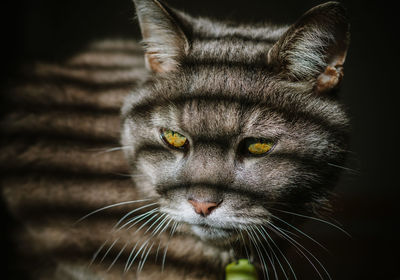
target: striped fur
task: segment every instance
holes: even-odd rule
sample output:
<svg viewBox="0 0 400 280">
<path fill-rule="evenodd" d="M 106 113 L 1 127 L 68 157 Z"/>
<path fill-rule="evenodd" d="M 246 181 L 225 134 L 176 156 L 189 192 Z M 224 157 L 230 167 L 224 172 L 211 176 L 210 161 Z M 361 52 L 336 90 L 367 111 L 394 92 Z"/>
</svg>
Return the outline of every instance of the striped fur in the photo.
<svg viewBox="0 0 400 280">
<path fill-rule="evenodd" d="M 340 75 L 348 42 L 348 30 L 328 33 L 330 28 L 309 29 L 301 21 L 294 27 L 266 25 L 235 25 L 194 18 L 174 10 L 155 0 L 139 0 L 135 2 L 142 29 L 144 50 L 139 43 L 125 40 L 105 40 L 93 43 L 79 53 L 59 64 L 37 62 L 24 66 L 20 75 L 5 91 L 7 106 L 1 125 L 3 133 L 0 160 L 3 169 L 1 182 L 3 203 L 15 223 L 10 233 L 15 246 L 14 270 L 23 271 L 25 279 L 224 279 L 224 265 L 246 254 L 256 263 L 261 277 L 284 277 L 292 274 L 290 265 L 282 260 L 283 254 L 271 261 L 278 252 L 266 248 L 266 236 L 255 231 L 272 221 L 281 227 L 283 232 L 292 229 L 276 219 L 288 219 L 289 212 L 274 212 L 273 208 L 310 215 L 329 207 L 329 194 L 339 174 L 337 166 L 342 164 L 346 153 L 348 119 L 339 102 L 328 95 L 340 82 L 330 76 Z M 239 159 L 235 154 L 243 135 L 276 139 L 278 143 L 270 156 L 253 159 Z M 187 200 L 189 195 L 224 198 L 220 208 L 205 221 L 197 217 Z M 164 127 L 181 132 L 190 139 L 191 151 L 187 156 L 166 147 L 159 138 L 159 129 Z M 330 9 L 334 15 L 340 15 L 340 24 L 343 28 L 344 15 L 341 7 L 334 2 L 310 11 L 306 18 Z M 195 223 L 206 224 L 217 237 L 209 238 Z M 281 243 L 279 228 L 270 230 L 271 242 Z M 302 53 L 310 43 L 310 35 L 315 43 L 305 59 Z M 229 228 L 229 237 L 213 225 Z M 123 221 L 119 220 L 131 211 L 135 211 Z M 300 43 L 291 41 L 290 37 L 298 38 Z"/>
<path fill-rule="evenodd" d="M 110 231 L 116 222 L 132 208 L 128 205 L 112 208 L 75 224 L 77 220 L 95 209 L 123 201 L 141 199 L 129 178 L 129 171 L 121 149 L 114 149 L 119 146 L 120 122 L 119 114 L 124 98 L 134 86 L 149 75 L 144 68 L 143 52 L 141 46 L 133 41 L 104 40 L 94 43 L 62 64 L 53 64 L 36 62 L 25 66 L 18 79 L 12 81 L 6 92 L 7 108 L 1 123 L 3 133 L 1 151 L 2 179 L 2 198 L 10 214 L 16 222 L 10 233 L 15 244 L 16 259 L 11 261 L 11 270 L 23 275 L 24 279 L 120 279 L 125 265 L 117 262 L 108 273 L 108 267 L 128 240 L 133 244 L 141 238 L 140 232 L 132 237 L 128 231 L 114 238 Z M 154 259 L 160 240 L 158 263 L 147 262 L 139 279 L 211 279 L 220 272 L 212 258 L 199 262 L 204 254 L 192 252 L 192 240 L 182 237 L 170 241 L 167 263 L 163 274 L 160 268 L 163 251 L 168 241 L 168 234 L 163 234 L 156 240 L 150 258 Z M 108 240 L 97 260 L 88 268 L 92 258 L 101 245 Z M 99 263 L 107 249 L 119 237 L 118 241 L 103 262 Z M 203 271 L 203 266 L 213 267 L 206 276 Z M 127 259 L 130 252 L 124 252 L 120 259 Z M 133 269 L 123 277 L 137 274 Z M 144 206 L 144 202 L 133 205 Z"/>
</svg>

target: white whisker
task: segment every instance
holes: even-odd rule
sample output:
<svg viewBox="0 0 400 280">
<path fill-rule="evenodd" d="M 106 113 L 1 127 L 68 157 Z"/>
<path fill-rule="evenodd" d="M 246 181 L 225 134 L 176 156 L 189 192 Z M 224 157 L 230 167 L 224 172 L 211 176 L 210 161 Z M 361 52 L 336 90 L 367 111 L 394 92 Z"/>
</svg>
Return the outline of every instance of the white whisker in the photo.
<svg viewBox="0 0 400 280">
<path fill-rule="evenodd" d="M 296 227 L 274 215 L 270 215 L 274 218 L 280 221 L 301 234 L 312 241 L 326 251 L 329 252 L 329 250 L 324 246 L 313 238 L 302 231 Z"/>
<path fill-rule="evenodd" d="M 149 219 L 138 228 L 134 233 L 136 233 L 142 229 L 142 228 L 156 217 L 157 217 L 158 213 L 155 214 Z M 145 234 L 147 232 L 146 230 Z"/>
<path fill-rule="evenodd" d="M 98 209 L 84 216 L 76 221 L 73 225 L 75 225 L 85 219 L 101 211 L 102 211 L 115 207 L 123 205 L 136 203 L 148 201 L 153 199 L 148 198 L 150 199 L 145 199 L 130 201 L 121 202 L 106 206 Z"/>
<path fill-rule="evenodd" d="M 148 250 L 143 260 L 139 265 L 138 269 L 138 273 L 140 273 L 143 268 L 146 261 L 151 250 L 154 245 L 154 241 Z"/>
<path fill-rule="evenodd" d="M 132 248 L 127 260 L 124 268 L 124 272 L 127 272 L 128 270 L 128 266 L 133 255 L 135 251 L 137 246 L 138 246 L 140 239 L 136 242 L 136 243 L 134 247 Z"/>
<path fill-rule="evenodd" d="M 341 169 L 342 169 L 349 172 L 353 174 L 359 175 L 360 173 L 360 171 L 357 171 L 357 170 L 342 166 L 331 163 L 328 163 L 329 166 L 335 167 Z"/>
<path fill-rule="evenodd" d="M 125 268 L 125 272 L 129 271 L 135 260 L 138 256 L 144 247 L 148 243 L 150 239 L 147 239 L 138 250 L 137 252 L 129 264 L 127 268 Z"/>
<path fill-rule="evenodd" d="M 309 254 L 321 267 L 324 271 L 330 280 L 331 280 L 331 276 L 319 260 L 308 250 L 302 245 L 298 242 L 285 233 L 277 226 L 270 222 L 267 223 L 271 226 L 272 226 L 271 229 L 275 231 L 275 230 L 281 233 L 285 238 L 290 243 L 306 258 L 313 267 L 319 276 L 322 280 L 324 279 L 320 271 L 319 270 L 303 251 L 303 250 Z"/>
<path fill-rule="evenodd" d="M 276 279 L 278 278 L 276 269 L 274 263 L 274 262 L 270 255 L 264 246 L 262 241 L 261 241 L 259 237 L 255 231 L 253 227 L 254 226 L 250 226 L 250 229 L 253 234 L 259 242 L 259 244 L 265 253 L 272 267 L 274 274 L 274 275 Z"/>
<path fill-rule="evenodd" d="M 124 251 L 128 244 L 128 242 L 126 242 L 122 249 L 119 252 L 107 269 L 107 271 L 111 271 L 110 270 L 119 258 L 123 251 Z"/>
<path fill-rule="evenodd" d="M 152 226 L 148 228 L 145 232 L 147 233 L 151 228 L 154 224 L 162 218 L 163 218 L 161 222 L 154 228 L 151 235 L 152 237 L 157 233 L 168 218 L 166 213 L 163 213 L 152 225 Z"/>
<path fill-rule="evenodd" d="M 160 239 L 159 244 L 156 251 L 155 259 L 155 263 L 156 263 L 158 258 L 159 250 L 161 246 L 161 241 Z"/>
<path fill-rule="evenodd" d="M 146 208 L 156 205 L 158 203 L 149 203 L 151 204 L 147 204 L 138 208 L 136 208 L 132 210 L 126 214 L 115 224 L 114 229 L 118 227 L 120 223 L 126 219 L 126 218 L 134 213 L 143 209 Z"/>
<path fill-rule="evenodd" d="M 89 264 L 89 266 L 93 264 L 99 254 L 107 243 L 108 243 L 109 239 L 107 239 L 99 248 L 94 254 Z"/>
<path fill-rule="evenodd" d="M 258 256 L 260 261 L 262 262 L 262 267 L 263 275 L 269 280 L 269 274 L 268 269 L 262 254 L 258 246 L 256 241 L 252 235 L 248 230 L 247 228 L 243 229 L 245 230 L 251 242 L 256 250 Z"/>
<path fill-rule="evenodd" d="M 284 210 L 283 210 L 271 208 L 270 209 L 284 213 L 300 217 L 316 221 L 326 224 L 333 227 L 337 229 L 351 238 L 352 236 L 347 232 L 339 226 L 330 222 L 327 221 L 319 218 L 296 213 Z"/>
<path fill-rule="evenodd" d="M 261 229 L 266 235 L 271 242 L 276 248 L 280 254 L 284 259 L 288 265 L 290 270 L 291 270 L 292 274 L 293 275 L 295 280 L 297 280 L 296 274 L 295 273 L 290 263 L 286 257 L 280 249 L 279 247 L 273 239 L 268 233 L 266 229 L 261 225 Z M 287 274 L 284 271 L 285 275 Z"/>
<path fill-rule="evenodd" d="M 175 221 L 173 226 L 170 231 L 170 233 L 167 244 L 164 251 L 162 262 L 162 266 L 161 271 L 164 271 L 165 262 L 167 253 L 169 246 L 170 241 L 177 228 L 178 224 L 176 221 Z M 169 223 L 168 223 L 166 227 L 163 230 L 164 232 L 167 227 Z"/>
<path fill-rule="evenodd" d="M 158 211 L 158 209 L 154 209 L 139 215 L 135 217 L 130 219 L 124 224 L 119 227 L 116 231 L 119 231 L 126 227 L 128 225 L 133 224 L 127 229 L 129 229 L 141 221 L 145 219 L 154 213 Z M 157 212 L 156 214 L 158 214 Z"/>
<path fill-rule="evenodd" d="M 254 227 L 257 231 L 258 231 L 265 241 L 269 249 L 270 249 L 273 256 L 277 260 L 278 264 L 286 279 L 288 280 L 288 277 L 280 261 L 278 256 L 276 255 L 275 251 L 265 236 L 265 235 L 256 224 Z M 277 277 L 276 278 L 277 280 Z"/>
<path fill-rule="evenodd" d="M 110 246 L 103 256 L 101 260 L 100 261 L 101 264 L 107 256 L 108 254 L 120 238 L 117 238 Z"/>
<path fill-rule="evenodd" d="M 146 251 L 148 247 L 149 243 L 147 243 L 144 248 L 143 247 L 142 253 L 139 259 L 138 258 L 139 262 L 137 266 L 136 273 L 136 277 L 140 276 L 139 275 L 139 269 L 144 258 L 144 256 L 146 253 Z"/>
<path fill-rule="evenodd" d="M 116 147 L 107 149 L 96 153 L 97 155 L 111 152 L 123 150 L 132 148 L 128 146 L 123 146 L 121 147 Z"/>
<path fill-rule="evenodd" d="M 241 238 L 243 242 L 244 247 L 247 259 L 250 260 L 250 256 L 248 252 L 247 245 L 243 236 L 242 230 L 240 229 L 239 228 L 238 233 L 239 233 Z"/>
</svg>

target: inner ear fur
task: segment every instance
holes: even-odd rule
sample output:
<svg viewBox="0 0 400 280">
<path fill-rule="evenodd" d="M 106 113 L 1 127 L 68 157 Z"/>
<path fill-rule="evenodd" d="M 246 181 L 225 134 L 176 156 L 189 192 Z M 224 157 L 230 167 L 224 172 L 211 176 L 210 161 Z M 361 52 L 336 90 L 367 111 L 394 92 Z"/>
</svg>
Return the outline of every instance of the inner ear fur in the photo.
<svg viewBox="0 0 400 280">
<path fill-rule="evenodd" d="M 349 24 L 345 9 L 337 2 L 330 2 L 317 6 L 307 12 L 294 24 L 287 30 L 268 52 L 268 63 L 290 79 L 308 81 L 315 83 L 315 92 L 321 93 L 329 91 L 338 87 L 343 77 L 343 68 L 350 39 Z"/>
<path fill-rule="evenodd" d="M 180 25 L 178 16 L 175 12 L 162 2 L 157 0 L 134 0 L 136 11 L 140 26 L 145 50 L 145 60 L 147 68 L 154 72 L 161 73 L 175 70 L 179 66 L 179 62 L 181 58 L 189 48 L 188 40 Z"/>
</svg>

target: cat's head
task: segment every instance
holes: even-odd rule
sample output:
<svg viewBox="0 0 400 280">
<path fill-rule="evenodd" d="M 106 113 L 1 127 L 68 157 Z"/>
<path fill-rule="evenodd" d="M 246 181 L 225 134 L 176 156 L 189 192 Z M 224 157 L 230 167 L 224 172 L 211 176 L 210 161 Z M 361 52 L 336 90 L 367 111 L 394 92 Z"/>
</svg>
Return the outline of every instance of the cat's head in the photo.
<svg viewBox="0 0 400 280">
<path fill-rule="evenodd" d="M 193 18 L 174 10 L 155 0 L 134 0 L 142 32 L 146 64 L 154 76 L 127 98 L 123 108 L 122 142 L 132 169 L 132 177 L 137 187 L 146 196 L 156 198 L 163 213 L 187 226 L 188 230 L 204 240 L 224 240 L 250 225 L 265 225 L 273 220 L 273 209 L 312 211 L 326 202 L 327 194 L 335 182 L 346 152 L 348 120 L 344 111 L 337 101 L 335 93 L 343 74 L 343 66 L 349 41 L 349 27 L 344 10 L 337 2 L 330 2 L 316 7 L 309 11 L 290 27 L 279 27 L 264 25 L 234 25 Z"/>
</svg>

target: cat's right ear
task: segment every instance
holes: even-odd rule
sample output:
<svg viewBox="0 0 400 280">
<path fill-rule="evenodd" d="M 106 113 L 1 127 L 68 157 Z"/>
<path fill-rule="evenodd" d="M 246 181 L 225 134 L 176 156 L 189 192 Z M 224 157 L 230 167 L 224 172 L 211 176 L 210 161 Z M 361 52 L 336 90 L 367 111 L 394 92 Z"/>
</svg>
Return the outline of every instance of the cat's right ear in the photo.
<svg viewBox="0 0 400 280">
<path fill-rule="evenodd" d="M 145 59 L 147 68 L 154 72 L 161 73 L 175 70 L 179 66 L 179 62 L 183 55 L 188 51 L 189 45 L 188 40 L 180 24 L 178 16 L 166 5 L 157 0 L 132 0 L 134 1 L 143 39 L 143 43 L 145 48 Z"/>
<path fill-rule="evenodd" d="M 349 29 L 349 24 L 345 10 L 339 2 L 328 2 L 313 8 L 306 13 L 294 24 L 288 29 L 269 51 L 268 56 L 268 63 L 287 77 L 295 81 L 307 81 L 314 84 L 314 88 L 317 93 L 324 93 L 329 91 L 338 87 L 343 76 L 343 65 L 345 61 L 350 36 Z"/>
</svg>

